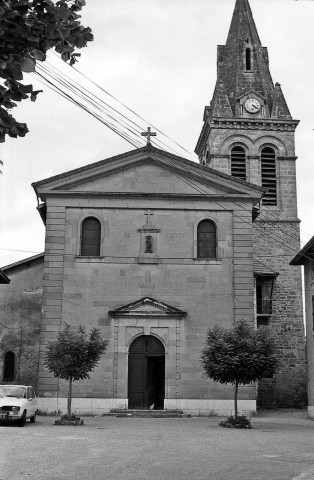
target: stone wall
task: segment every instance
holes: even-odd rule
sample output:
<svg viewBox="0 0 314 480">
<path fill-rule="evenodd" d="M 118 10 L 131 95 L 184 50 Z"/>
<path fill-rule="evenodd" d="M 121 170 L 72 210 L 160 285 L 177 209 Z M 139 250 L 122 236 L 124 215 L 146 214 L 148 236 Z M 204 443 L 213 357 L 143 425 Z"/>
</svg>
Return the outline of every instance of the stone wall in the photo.
<svg viewBox="0 0 314 480">
<path fill-rule="evenodd" d="M 240 145 L 245 148 L 247 155 L 247 180 L 258 185 L 261 185 L 261 167 L 260 152 L 264 145 L 273 147 L 276 153 L 277 197 L 277 206 L 261 206 L 261 213 L 254 224 L 254 257 L 272 270 L 279 272 L 279 276 L 275 279 L 272 303 L 273 311 L 270 321 L 271 332 L 278 345 L 278 354 L 282 367 L 280 372 L 272 379 L 266 379 L 259 383 L 258 394 L 258 402 L 260 406 L 272 408 L 306 405 L 306 381 L 305 348 L 302 296 L 302 280 L 300 267 L 292 267 L 288 264 L 300 248 L 299 231 L 299 222 L 297 212 L 296 163 L 293 125 L 286 125 L 279 128 L 275 125 L 263 127 L 253 122 L 249 126 L 237 120 L 233 125 L 229 122 L 222 122 L 211 126 L 208 139 L 208 147 L 211 153 L 209 167 L 231 175 L 230 154 L 233 145 Z"/>
<path fill-rule="evenodd" d="M 130 331 L 158 335 L 165 346 L 167 358 L 165 366 L 176 365 L 167 371 L 166 386 L 166 400 L 204 402 L 225 400 L 232 401 L 234 394 L 232 386 L 221 385 L 208 380 L 201 368 L 200 357 L 208 328 L 215 325 L 229 326 L 235 318 L 246 318 L 253 324 L 254 310 L 253 260 L 251 213 L 251 200 L 237 208 L 231 200 L 220 200 L 219 204 L 207 199 L 190 200 L 188 195 L 183 199 L 164 199 L 156 197 L 148 202 L 140 197 L 133 199 L 106 199 L 105 204 L 101 197 L 62 198 L 54 197 L 48 200 L 46 248 L 44 274 L 43 324 L 41 340 L 41 351 L 39 381 L 39 392 L 44 398 L 66 397 L 67 383 L 56 379 L 44 369 L 44 354 L 46 342 L 53 338 L 64 321 L 75 327 L 80 324 L 88 328 L 99 327 L 103 337 L 109 340 L 108 349 L 89 380 L 73 383 L 73 398 L 117 399 L 120 403 L 127 400 L 127 370 L 128 348 L 132 339 L 127 336 Z M 147 320 L 143 324 L 135 321 L 127 324 L 111 318 L 108 311 L 139 300 L 147 295 L 188 313 L 175 327 L 163 322 Z M 94 215 L 102 221 L 103 256 L 97 258 L 79 257 L 80 226 L 82 219 L 89 215 Z M 218 258 L 214 260 L 196 260 L 195 255 L 195 225 L 205 217 L 216 221 L 218 232 Z M 139 231 L 146 222 L 145 212 L 148 207 L 155 213 L 151 219 L 158 232 L 156 257 L 153 262 L 147 262 L 140 256 L 141 244 Z M 239 399 L 255 401 L 255 387 L 249 386 L 241 390 Z"/>
<path fill-rule="evenodd" d="M 271 379 L 266 379 L 259 383 L 258 392 L 258 405 L 268 408 L 281 407 L 297 407 L 306 405 L 306 378 L 305 347 L 303 315 L 301 267 L 292 266 L 288 265 L 297 249 L 299 234 L 299 222 L 265 222 L 257 220 L 255 226 L 254 252 L 258 259 L 271 269 L 280 272 L 274 283 L 272 305 L 273 309 L 270 319 L 271 333 L 278 346 L 278 354 L 281 364 L 281 370 Z"/>
<path fill-rule="evenodd" d="M 39 342 L 41 326 L 42 291 L 43 257 L 27 262 L 20 262 L 15 266 L 5 269 L 5 273 L 11 279 L 11 283 L 7 285 L 0 285 L 0 382 L 3 383 L 4 363 L 4 359 L 6 352 L 10 351 L 15 354 L 15 376 L 13 383 L 33 385 L 36 390 L 37 386 L 39 349 Z"/>
</svg>

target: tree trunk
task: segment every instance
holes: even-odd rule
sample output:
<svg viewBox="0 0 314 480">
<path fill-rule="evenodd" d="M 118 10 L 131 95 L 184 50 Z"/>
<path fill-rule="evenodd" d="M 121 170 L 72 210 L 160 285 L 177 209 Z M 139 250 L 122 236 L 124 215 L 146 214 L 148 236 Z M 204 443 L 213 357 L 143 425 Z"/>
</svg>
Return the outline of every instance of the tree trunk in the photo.
<svg viewBox="0 0 314 480">
<path fill-rule="evenodd" d="M 67 403 L 67 413 L 70 418 L 71 415 L 71 410 L 72 392 L 72 377 L 70 377 L 69 382 L 68 396 Z"/>
<path fill-rule="evenodd" d="M 237 418 L 238 414 L 238 381 L 236 381 L 235 388 L 234 404 L 235 408 L 234 407 L 235 413 L 235 418 Z"/>
</svg>

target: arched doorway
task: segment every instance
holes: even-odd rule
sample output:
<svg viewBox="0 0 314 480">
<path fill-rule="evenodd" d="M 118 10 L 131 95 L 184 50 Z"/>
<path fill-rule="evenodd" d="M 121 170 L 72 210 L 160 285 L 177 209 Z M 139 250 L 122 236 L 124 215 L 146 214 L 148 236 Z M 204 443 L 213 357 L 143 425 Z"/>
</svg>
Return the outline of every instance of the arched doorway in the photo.
<svg viewBox="0 0 314 480">
<path fill-rule="evenodd" d="M 128 367 L 128 409 L 147 409 L 152 408 L 160 410 L 164 408 L 165 380 L 165 352 L 163 344 L 156 338 L 152 336 L 145 336 L 144 335 L 135 339 L 130 346 L 129 350 Z"/>
</svg>

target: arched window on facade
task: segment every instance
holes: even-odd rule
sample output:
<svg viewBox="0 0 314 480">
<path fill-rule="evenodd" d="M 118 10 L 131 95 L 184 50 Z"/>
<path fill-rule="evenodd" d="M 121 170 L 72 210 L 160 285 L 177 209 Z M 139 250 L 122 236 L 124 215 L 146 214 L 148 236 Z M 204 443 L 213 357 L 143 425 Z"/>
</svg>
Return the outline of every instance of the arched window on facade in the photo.
<svg viewBox="0 0 314 480">
<path fill-rule="evenodd" d="M 216 229 L 216 225 L 210 220 L 203 220 L 198 224 L 197 231 L 197 258 L 217 258 L 217 246 Z"/>
<path fill-rule="evenodd" d="M 231 151 L 231 174 L 233 177 L 241 179 L 246 180 L 246 154 L 244 148 L 240 146 L 235 146 Z"/>
<path fill-rule="evenodd" d="M 5 355 L 4 362 L 4 368 L 3 381 L 13 381 L 15 377 L 15 355 L 12 351 L 8 351 Z"/>
<path fill-rule="evenodd" d="M 261 179 L 262 187 L 269 189 L 264 195 L 262 201 L 264 205 L 270 205 L 277 206 L 277 191 L 276 168 L 276 155 L 274 149 L 270 147 L 264 147 L 261 152 Z"/>
<path fill-rule="evenodd" d="M 245 53 L 245 68 L 247 71 L 251 71 L 252 69 L 252 52 L 251 48 L 246 48 Z"/>
<path fill-rule="evenodd" d="M 81 256 L 100 256 L 101 232 L 101 226 L 100 222 L 97 218 L 93 217 L 88 217 L 83 221 L 81 229 Z"/>
</svg>

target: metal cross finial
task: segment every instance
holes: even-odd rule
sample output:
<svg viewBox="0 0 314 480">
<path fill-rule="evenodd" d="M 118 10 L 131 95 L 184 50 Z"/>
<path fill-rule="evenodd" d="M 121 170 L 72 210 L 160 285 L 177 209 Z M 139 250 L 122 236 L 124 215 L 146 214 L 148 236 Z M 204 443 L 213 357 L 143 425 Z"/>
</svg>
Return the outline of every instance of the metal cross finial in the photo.
<svg viewBox="0 0 314 480">
<path fill-rule="evenodd" d="M 155 132 L 151 132 L 151 127 L 148 127 L 147 130 L 147 132 L 142 132 L 141 135 L 147 137 L 147 145 L 150 145 L 151 143 L 150 138 L 151 136 L 155 136 L 158 134 Z"/>
</svg>

